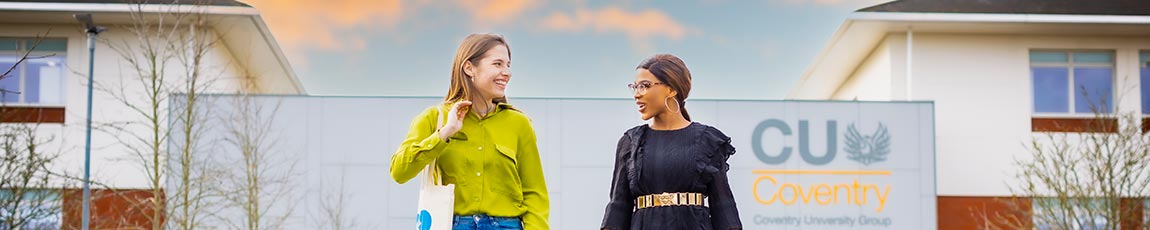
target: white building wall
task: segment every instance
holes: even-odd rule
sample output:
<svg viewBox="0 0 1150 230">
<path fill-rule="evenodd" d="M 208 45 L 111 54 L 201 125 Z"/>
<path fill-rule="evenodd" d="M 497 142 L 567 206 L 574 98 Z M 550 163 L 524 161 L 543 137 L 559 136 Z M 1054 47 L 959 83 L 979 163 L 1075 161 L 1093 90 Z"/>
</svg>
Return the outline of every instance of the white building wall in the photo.
<svg viewBox="0 0 1150 230">
<path fill-rule="evenodd" d="M 840 87 L 831 98 L 834 100 L 852 100 L 875 101 L 884 101 L 891 100 L 891 83 L 892 68 L 891 57 L 891 49 L 888 43 L 884 42 L 873 50 L 864 63 L 858 67 L 846 81 Z"/>
<path fill-rule="evenodd" d="M 0 37 L 21 37 L 32 38 L 51 29 L 50 38 L 67 38 L 67 66 L 64 87 L 65 124 L 44 124 L 39 126 L 41 136 L 55 137 L 48 149 L 63 153 L 57 162 L 59 169 L 78 176 L 83 173 L 88 63 L 87 35 L 72 24 L 47 25 L 41 24 L 0 24 Z M 138 80 L 139 75 L 110 44 L 122 47 L 124 43 L 137 41 L 123 26 L 117 25 L 107 25 L 109 30 L 100 34 L 96 49 L 94 74 L 97 88 L 93 98 L 93 128 L 110 122 L 145 121 L 145 117 L 131 109 L 121 100 L 101 88 L 110 89 L 117 94 L 127 95 L 133 103 L 147 107 L 143 87 Z M 133 135 L 144 136 L 150 131 L 145 126 L 135 125 L 119 131 L 97 131 L 102 129 L 94 128 L 92 139 L 92 180 L 107 183 L 118 188 L 144 188 L 150 185 L 136 154 L 122 147 L 118 139 L 132 141 Z M 211 83 L 209 93 L 236 93 L 241 88 L 240 79 L 245 73 L 222 42 L 217 42 L 204 59 L 205 75 Z M 180 60 L 173 58 L 166 70 L 169 77 L 169 85 L 177 88 L 184 70 Z M 168 101 L 164 99 L 160 113 L 166 114 Z"/>
<path fill-rule="evenodd" d="M 1115 51 L 1117 111 L 1138 112 L 1140 103 L 1138 82 L 1137 55 L 1140 50 L 1150 50 L 1150 40 L 1143 37 L 1008 35 L 929 34 L 915 32 L 912 56 L 912 100 L 935 101 L 937 128 L 937 157 L 938 195 L 943 196 L 1006 196 L 1011 194 L 1009 187 L 1016 183 L 1015 160 L 1026 157 L 1026 146 L 1032 138 L 1045 136 L 1031 131 L 1032 98 L 1029 53 L 1031 49 L 1106 50 Z M 884 89 L 878 83 L 890 82 L 889 92 L 892 100 L 906 100 L 906 33 L 891 33 L 885 39 L 878 50 L 889 50 L 889 56 L 875 51 L 843 85 L 833 98 L 845 100 L 858 96 L 860 100 L 877 95 L 870 88 Z M 872 70 L 888 56 L 890 65 L 889 80 L 874 76 L 882 72 Z"/>
</svg>

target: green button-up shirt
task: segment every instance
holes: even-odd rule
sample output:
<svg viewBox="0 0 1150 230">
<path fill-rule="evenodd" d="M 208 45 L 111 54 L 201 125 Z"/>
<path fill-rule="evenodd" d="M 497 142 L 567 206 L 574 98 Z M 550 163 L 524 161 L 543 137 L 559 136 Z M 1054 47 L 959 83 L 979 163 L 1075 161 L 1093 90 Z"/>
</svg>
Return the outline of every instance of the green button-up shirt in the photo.
<svg viewBox="0 0 1150 230">
<path fill-rule="evenodd" d="M 447 119 L 440 113 L 449 111 L 448 105 L 431 106 L 413 119 L 409 132 L 391 159 L 391 175 L 395 181 L 402 184 L 414 178 L 435 158 L 442 172 L 444 182 L 455 185 L 454 215 L 483 214 L 502 217 L 522 217 L 525 228 L 531 230 L 548 229 L 549 201 L 534 131 L 527 116 L 507 104 L 500 103 L 495 110 L 482 119 L 471 113 L 464 117 L 462 129 L 446 141 L 442 140 L 436 130 L 440 119 Z"/>
</svg>

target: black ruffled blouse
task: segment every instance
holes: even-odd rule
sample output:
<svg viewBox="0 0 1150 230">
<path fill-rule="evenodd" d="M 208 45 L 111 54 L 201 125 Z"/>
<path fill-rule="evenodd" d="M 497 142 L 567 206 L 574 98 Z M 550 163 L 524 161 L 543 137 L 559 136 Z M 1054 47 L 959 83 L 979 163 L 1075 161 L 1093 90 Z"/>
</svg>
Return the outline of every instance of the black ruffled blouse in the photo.
<svg viewBox="0 0 1150 230">
<path fill-rule="evenodd" d="M 680 229 L 697 229 L 712 230 L 741 229 L 742 227 L 726 174 L 729 169 L 727 161 L 735 151 L 728 137 L 716 128 L 698 123 L 692 123 L 685 128 L 676 130 L 654 130 L 645 125 L 638 126 L 627 131 L 618 143 L 609 202 L 602 225 L 602 229 L 657 229 L 661 230 Z M 635 210 L 635 199 L 641 195 L 679 192 L 702 193 L 708 197 L 709 206 L 674 206 L 654 207 Z"/>
</svg>

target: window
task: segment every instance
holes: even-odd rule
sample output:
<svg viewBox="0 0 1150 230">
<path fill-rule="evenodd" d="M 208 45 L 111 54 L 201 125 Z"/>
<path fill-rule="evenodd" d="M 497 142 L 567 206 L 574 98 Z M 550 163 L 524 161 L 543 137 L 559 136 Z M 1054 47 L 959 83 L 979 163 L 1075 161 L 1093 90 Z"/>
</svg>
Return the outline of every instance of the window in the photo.
<svg viewBox="0 0 1150 230">
<path fill-rule="evenodd" d="M 1090 198 L 1068 199 L 1071 204 L 1064 204 L 1057 198 L 1047 198 L 1035 198 L 1032 203 L 1034 229 L 1044 230 L 1051 229 L 1063 229 L 1068 226 L 1072 229 L 1094 230 L 1095 229 L 1105 229 L 1109 221 L 1102 212 L 1097 210 L 1105 210 L 1110 207 L 1104 199 Z"/>
<path fill-rule="evenodd" d="M 1139 53 L 1139 63 L 1138 61 L 1140 79 L 1139 77 L 1141 108 L 1141 112 L 1143 115 L 1141 122 L 1141 129 L 1144 134 L 1150 132 L 1150 51 L 1143 51 Z M 1149 221 L 1144 223 L 1150 223 Z"/>
<path fill-rule="evenodd" d="M 1150 52 L 1146 51 L 1141 51 L 1139 57 L 1140 86 L 1141 90 L 1141 111 L 1143 115 L 1150 115 L 1150 67 L 1147 66 L 1150 65 Z"/>
<path fill-rule="evenodd" d="M 65 63 L 66 39 L 43 39 L 37 46 L 35 38 L 0 38 L 0 74 L 11 70 L 8 75 L 0 79 L 0 102 L 6 105 L 39 105 L 62 106 L 64 102 L 64 79 L 66 71 Z M 18 65 L 17 63 L 29 49 L 33 49 L 27 59 Z"/>
<path fill-rule="evenodd" d="M 1098 51 L 1030 51 L 1030 60 L 1032 80 L 1033 111 L 1036 116 L 1092 116 L 1096 113 L 1107 114 L 1113 112 L 1114 62 L 1114 52 Z"/>
<path fill-rule="evenodd" d="M 61 201 L 59 192 L 55 190 L 26 190 L 15 194 L 13 190 L 0 190 L 0 230 L 8 230 L 8 223 L 4 222 L 10 219 L 15 220 L 19 220 L 20 229 L 31 229 L 35 230 L 44 229 L 60 229 L 62 220 Z M 15 213 L 10 211 L 15 209 Z"/>
</svg>

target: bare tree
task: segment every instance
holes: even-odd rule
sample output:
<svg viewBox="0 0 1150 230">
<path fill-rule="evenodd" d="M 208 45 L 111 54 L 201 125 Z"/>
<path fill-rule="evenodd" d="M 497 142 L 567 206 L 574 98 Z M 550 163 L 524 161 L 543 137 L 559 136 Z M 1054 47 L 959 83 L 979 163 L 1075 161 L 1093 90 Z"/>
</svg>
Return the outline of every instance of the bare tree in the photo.
<svg viewBox="0 0 1150 230">
<path fill-rule="evenodd" d="M 1018 197 L 1003 200 L 1006 212 L 992 213 L 982 210 L 975 212 L 976 217 L 982 220 L 984 229 L 1110 229 L 1150 229 L 1143 221 L 1141 202 L 1150 196 L 1150 135 L 1137 125 L 1141 117 L 1137 112 L 1111 112 L 1105 106 L 1094 106 L 1095 116 L 1074 132 L 1044 132 L 1025 146 L 1029 149 L 1027 156 L 1017 160 L 1019 183 L 1010 188 Z M 1029 202 L 1018 202 L 1019 198 L 1029 198 Z M 1108 105 L 1104 100 L 1101 105 Z"/>
<path fill-rule="evenodd" d="M 50 153 L 43 150 L 44 145 L 52 139 L 37 136 L 35 124 L 16 124 L 0 126 L 0 161 L 0 229 L 10 230 L 21 229 L 46 229 L 59 228 L 57 223 L 61 209 L 60 194 L 56 188 L 64 185 L 53 183 L 50 165 L 58 158 L 59 153 Z"/>
<path fill-rule="evenodd" d="M 123 147 L 134 156 L 131 161 L 137 163 L 147 176 L 152 196 L 144 205 L 149 206 L 150 229 L 164 229 L 166 225 L 179 229 L 199 229 L 201 221 L 218 205 L 209 197 L 217 194 L 209 182 L 218 179 L 219 173 L 204 161 L 193 156 L 205 146 L 202 134 L 210 113 L 205 106 L 198 106 L 200 95 L 210 91 L 216 79 L 209 77 L 226 71 L 224 67 L 210 66 L 204 61 L 220 40 L 219 35 L 212 32 L 212 26 L 207 18 L 206 1 L 196 1 L 186 4 L 165 4 L 159 12 L 146 12 L 144 7 L 156 7 L 144 1 L 134 1 L 130 13 L 131 23 L 117 27 L 130 36 L 117 40 L 101 39 L 102 43 L 109 45 L 120 57 L 126 71 L 119 84 L 101 84 L 96 88 L 122 104 L 131 114 L 114 121 L 103 121 L 97 128 L 115 136 Z"/>
<path fill-rule="evenodd" d="M 348 204 L 348 199 L 352 196 L 346 190 L 346 170 L 340 170 L 340 178 L 337 185 L 333 191 L 329 191 L 323 188 L 319 191 L 320 204 L 320 208 L 316 214 L 312 218 L 317 220 L 316 229 L 333 230 L 342 230 L 355 229 L 359 225 L 354 218 L 350 218 L 347 212 L 346 208 Z"/>
<path fill-rule="evenodd" d="M 229 203 L 240 210 L 238 217 L 220 217 L 233 229 L 259 230 L 268 229 L 282 229 L 287 220 L 292 214 L 295 204 L 292 190 L 293 186 L 290 179 L 296 176 L 295 167 L 296 161 L 276 148 L 278 140 L 274 134 L 274 118 L 280 107 L 278 99 L 268 98 L 276 101 L 269 106 L 253 95 L 242 93 L 233 100 L 233 113 L 226 116 L 231 119 L 226 121 L 228 128 L 224 139 L 235 152 L 227 154 L 237 158 L 238 166 L 231 176 L 227 198 Z"/>
<path fill-rule="evenodd" d="M 195 153 L 205 150 L 204 135 L 209 120 L 212 116 L 208 106 L 200 106 L 200 95 L 211 87 L 212 82 L 204 77 L 206 71 L 204 61 L 210 49 L 221 40 L 218 36 L 206 31 L 210 26 L 203 12 L 196 12 L 189 15 L 188 26 L 188 36 L 179 43 L 186 46 L 180 49 L 186 51 L 188 55 L 179 55 L 180 63 L 184 63 L 184 82 L 179 97 L 172 100 L 173 104 L 172 112 L 178 114 L 173 117 L 181 140 L 173 143 L 175 151 L 172 168 L 177 179 L 171 188 L 177 200 L 170 205 L 178 209 L 172 218 L 177 228 L 186 230 L 199 229 L 202 218 L 206 216 L 204 212 L 218 209 L 218 204 L 208 197 L 218 195 L 212 182 L 220 179 L 222 172 L 211 166 L 212 162 L 196 157 Z"/>
</svg>

